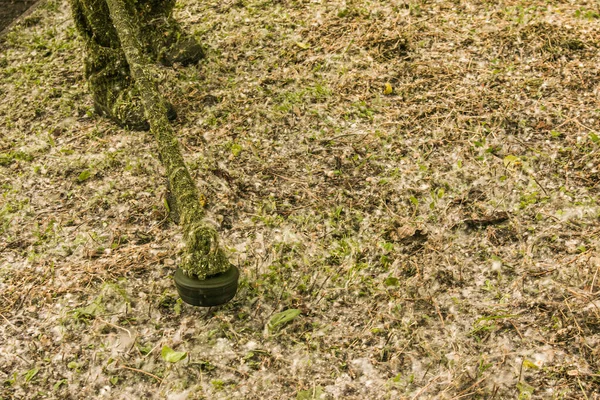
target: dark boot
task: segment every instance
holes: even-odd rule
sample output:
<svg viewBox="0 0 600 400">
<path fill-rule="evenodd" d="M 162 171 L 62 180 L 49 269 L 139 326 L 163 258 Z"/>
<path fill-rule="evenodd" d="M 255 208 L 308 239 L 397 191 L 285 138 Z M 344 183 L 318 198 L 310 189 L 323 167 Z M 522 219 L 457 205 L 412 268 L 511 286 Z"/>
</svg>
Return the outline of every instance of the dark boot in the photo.
<svg viewBox="0 0 600 400">
<path fill-rule="evenodd" d="M 142 30 L 142 35 L 146 41 L 147 51 L 154 60 L 166 66 L 171 66 L 175 63 L 180 63 L 184 65 L 189 65 L 194 64 L 204 57 L 204 53 L 202 47 L 194 37 L 186 33 L 172 16 L 175 0 L 138 0 L 136 7 L 138 9 Z"/>
<path fill-rule="evenodd" d="M 85 64 L 85 72 L 88 82 L 88 87 L 92 93 L 96 113 L 107 117 L 122 126 L 135 130 L 149 130 L 149 125 L 145 118 L 143 105 L 134 83 L 129 74 L 129 68 L 121 49 L 115 49 L 98 46 L 92 43 L 88 48 L 88 53 Z"/>
<path fill-rule="evenodd" d="M 157 31 L 164 32 L 163 39 L 161 45 L 157 47 L 156 56 L 156 60 L 164 66 L 171 66 L 175 63 L 180 63 L 185 66 L 198 63 L 204 56 L 204 52 L 201 46 L 194 37 L 184 32 L 176 21 L 173 20 L 157 26 Z"/>
<path fill-rule="evenodd" d="M 85 69 L 88 85 L 92 93 L 96 113 L 107 117 L 121 126 L 136 130 L 147 131 L 150 127 L 145 116 L 141 98 L 133 80 L 130 76 L 129 67 L 120 48 L 118 52 L 112 49 L 94 46 L 93 55 L 86 57 Z M 177 116 L 174 107 L 168 101 L 166 105 L 169 119 L 174 120 Z"/>
</svg>

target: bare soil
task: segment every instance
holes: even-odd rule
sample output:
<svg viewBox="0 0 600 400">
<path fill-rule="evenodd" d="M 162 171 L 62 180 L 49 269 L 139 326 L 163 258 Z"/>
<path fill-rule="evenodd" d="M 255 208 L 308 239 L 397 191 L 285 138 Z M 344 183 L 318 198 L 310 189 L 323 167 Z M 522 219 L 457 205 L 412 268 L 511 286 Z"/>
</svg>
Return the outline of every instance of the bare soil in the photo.
<svg viewBox="0 0 600 400">
<path fill-rule="evenodd" d="M 63 0 L 47 0 L 32 15 L 33 21 L 16 25 L 6 34 L 0 55 L 0 394 L 2 399 L 215 399 L 600 399 L 600 55 L 600 9 L 595 1 L 401 1 L 183 0 L 176 9 L 177 18 L 206 45 L 207 59 L 194 67 L 156 68 L 163 94 L 179 109 L 175 126 L 188 164 L 206 200 L 208 215 L 242 274 L 240 292 L 230 304 L 212 309 L 193 308 L 179 301 L 172 279 L 181 248 L 181 231 L 167 219 L 163 171 L 149 134 L 124 130 L 95 115 L 82 72 L 82 48 Z"/>
</svg>

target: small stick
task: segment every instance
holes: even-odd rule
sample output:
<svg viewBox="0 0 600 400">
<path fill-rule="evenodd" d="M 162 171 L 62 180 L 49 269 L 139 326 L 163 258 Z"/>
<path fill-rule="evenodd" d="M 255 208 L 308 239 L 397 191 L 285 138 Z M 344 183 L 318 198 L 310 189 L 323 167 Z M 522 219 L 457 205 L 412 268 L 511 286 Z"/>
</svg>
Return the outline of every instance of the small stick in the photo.
<svg viewBox="0 0 600 400">
<path fill-rule="evenodd" d="M 523 337 L 519 330 L 516 326 L 512 321 L 508 320 L 508 321 L 513 327 L 518 334 L 523 341 Z"/>
<path fill-rule="evenodd" d="M 456 400 L 467 396 L 476 392 L 464 393 L 472 389 L 482 383 L 488 377 L 483 377 L 478 381 L 473 384 L 466 389 L 462 391 L 456 396 L 451 399 L 452 400 Z"/>
<path fill-rule="evenodd" d="M 128 335 L 130 339 L 132 336 L 131 332 L 127 329 L 111 323 L 97 316 L 96 315 L 96 319 L 103 323 L 104 323 L 117 329 L 119 329 L 125 331 Z"/>
<path fill-rule="evenodd" d="M 436 301 L 432 298 L 431 299 L 431 300 L 435 308 L 440 320 L 442 324 L 443 329 L 447 328 L 446 327 L 445 324 L 444 319 L 441 313 L 438 305 Z"/>
<path fill-rule="evenodd" d="M 440 375 L 437 376 L 433 378 L 412 397 L 411 400 L 415 400 L 418 399 L 421 394 L 422 394 L 429 389 L 428 388 L 440 378 Z"/>
<path fill-rule="evenodd" d="M 155 379 L 156 379 L 161 385 L 163 381 L 164 380 L 159 377 L 153 374 L 143 370 L 130 367 L 123 365 L 122 364 L 119 368 L 133 371 L 141 373 L 149 376 Z"/>
<path fill-rule="evenodd" d="M 1 315 L 3 319 L 11 326 L 16 329 L 18 328 L 11 322 L 1 313 L 0 312 L 0 317 Z"/>
</svg>

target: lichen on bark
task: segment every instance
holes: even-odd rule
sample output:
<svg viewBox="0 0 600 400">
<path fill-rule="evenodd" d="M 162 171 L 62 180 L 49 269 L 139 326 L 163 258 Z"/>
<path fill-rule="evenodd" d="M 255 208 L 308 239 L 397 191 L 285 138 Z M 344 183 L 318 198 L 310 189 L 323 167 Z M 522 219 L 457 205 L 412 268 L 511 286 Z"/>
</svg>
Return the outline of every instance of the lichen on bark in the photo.
<svg viewBox="0 0 600 400">
<path fill-rule="evenodd" d="M 131 0 L 106 0 L 112 21 L 131 72 L 132 77 L 140 94 L 146 117 L 150 124 L 150 130 L 156 140 L 161 160 L 166 170 L 172 194 L 176 203 L 184 236 L 185 246 L 181 267 L 186 274 L 196 276 L 200 279 L 226 271 L 230 266 L 226 255 L 220 246 L 217 231 L 204 220 L 204 212 L 198 190 L 189 173 L 180 150 L 180 145 L 168 120 L 166 103 L 158 90 L 158 86 L 153 77 L 152 69 L 141 38 L 140 29 L 131 10 Z"/>
</svg>

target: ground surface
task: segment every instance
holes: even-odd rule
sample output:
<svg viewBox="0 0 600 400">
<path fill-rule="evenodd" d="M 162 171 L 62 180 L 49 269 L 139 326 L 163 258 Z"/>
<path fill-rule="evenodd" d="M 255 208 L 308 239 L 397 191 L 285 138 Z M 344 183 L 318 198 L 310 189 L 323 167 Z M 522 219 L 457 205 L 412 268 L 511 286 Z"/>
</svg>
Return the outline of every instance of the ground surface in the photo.
<svg viewBox="0 0 600 400">
<path fill-rule="evenodd" d="M 34 4 L 38 0 L 0 0 L 0 33 L 7 27 L 18 17 L 22 14 Z"/>
<path fill-rule="evenodd" d="M 600 13 L 595 1 L 410 2 L 394 1 L 184 1 L 176 16 L 207 45 L 208 58 L 196 67 L 159 70 L 165 94 L 179 109 L 178 131 L 189 166 L 207 200 L 208 211 L 243 278 L 238 296 L 229 305 L 208 310 L 189 307 L 178 300 L 171 276 L 178 262 L 180 230 L 166 219 L 163 175 L 152 139 L 147 134 L 122 130 L 94 115 L 82 72 L 82 49 L 63 1 L 48 0 L 3 39 L 0 61 L 0 359 L 1 399 L 161 398 L 302 399 L 467 399 L 597 399 L 600 392 L 600 175 Z M 268 324 L 278 312 L 300 310 L 292 321 Z"/>
</svg>

